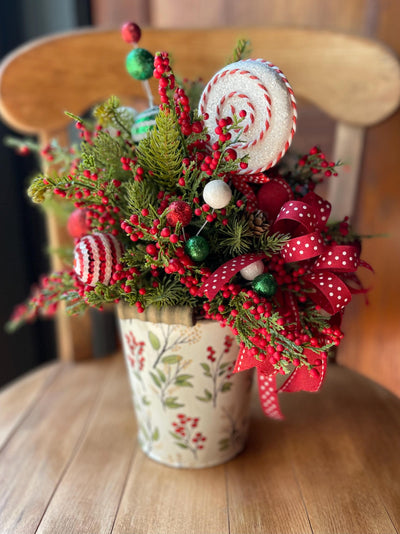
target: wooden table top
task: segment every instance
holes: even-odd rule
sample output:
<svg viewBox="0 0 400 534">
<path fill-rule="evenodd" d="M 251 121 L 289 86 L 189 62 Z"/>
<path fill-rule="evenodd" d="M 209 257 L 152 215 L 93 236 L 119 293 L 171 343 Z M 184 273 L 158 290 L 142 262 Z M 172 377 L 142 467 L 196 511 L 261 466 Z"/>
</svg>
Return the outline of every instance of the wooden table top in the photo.
<svg viewBox="0 0 400 534">
<path fill-rule="evenodd" d="M 282 396 L 282 406 L 287 418 L 283 423 L 265 419 L 256 402 L 252 408 L 252 419 L 248 446 L 240 456 L 224 465 L 200 470 L 180 470 L 166 467 L 146 458 L 137 445 L 135 435 L 136 430 L 128 382 L 122 357 L 115 357 L 76 364 L 54 363 L 34 372 L 5 389 L 0 396 L 0 534 L 97 534 L 136 533 L 172 534 L 337 533 L 395 533 L 400 531 L 400 401 L 382 388 L 346 369 L 331 364 L 323 390 L 318 394 L 287 394 Z"/>
</svg>

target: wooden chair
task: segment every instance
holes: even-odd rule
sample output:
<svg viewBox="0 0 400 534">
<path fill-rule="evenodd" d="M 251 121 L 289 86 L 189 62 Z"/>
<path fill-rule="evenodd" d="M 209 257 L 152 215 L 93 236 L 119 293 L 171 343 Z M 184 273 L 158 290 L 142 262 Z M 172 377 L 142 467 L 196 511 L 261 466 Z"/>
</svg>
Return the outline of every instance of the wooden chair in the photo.
<svg viewBox="0 0 400 534">
<path fill-rule="evenodd" d="M 237 39 L 245 37 L 251 40 L 252 57 L 263 57 L 278 65 L 289 79 L 296 96 L 312 103 L 336 121 L 333 158 L 348 162 L 347 170 L 332 183 L 329 196 L 335 207 L 332 217 L 339 218 L 352 213 L 356 196 L 365 129 L 389 116 L 399 106 L 400 90 L 400 64 L 391 52 L 378 43 L 357 37 L 321 31 L 258 27 L 254 28 L 230 28 L 203 30 L 165 30 L 145 29 L 140 45 L 152 51 L 167 50 L 172 53 L 175 71 L 181 75 L 193 79 L 200 77 L 206 81 L 218 70 L 228 62 Z M 34 41 L 18 49 L 4 60 L 0 72 L 0 110 L 4 121 L 20 133 L 37 135 L 43 146 L 56 137 L 61 144 L 67 141 L 66 130 L 71 121 L 62 113 L 66 110 L 79 115 L 113 94 L 118 95 L 124 103 L 134 104 L 144 96 L 141 84 L 134 81 L 125 72 L 124 59 L 130 48 L 120 37 L 118 31 L 86 30 L 52 36 Z M 88 318 L 73 320 L 61 315 L 57 318 L 59 355 L 64 360 L 82 359 L 91 353 Z M 57 248 L 65 241 L 65 233 L 50 215 L 48 219 L 48 234 L 51 247 Z M 53 268 L 59 268 L 59 260 L 53 257 Z"/>
</svg>

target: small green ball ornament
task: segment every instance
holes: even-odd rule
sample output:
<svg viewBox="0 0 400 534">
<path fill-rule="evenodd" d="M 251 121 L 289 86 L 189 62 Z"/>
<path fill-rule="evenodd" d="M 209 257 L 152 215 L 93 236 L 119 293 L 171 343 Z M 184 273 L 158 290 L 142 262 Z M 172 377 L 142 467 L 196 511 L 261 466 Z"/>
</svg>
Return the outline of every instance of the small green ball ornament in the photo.
<svg viewBox="0 0 400 534">
<path fill-rule="evenodd" d="M 208 256 L 209 252 L 209 245 L 206 239 L 201 236 L 193 236 L 186 241 L 185 248 L 186 252 L 192 260 L 199 262 L 204 260 Z"/>
<path fill-rule="evenodd" d="M 252 280 L 252 285 L 254 291 L 261 296 L 265 297 L 269 297 L 273 296 L 276 292 L 278 286 L 274 276 L 268 273 L 261 274 Z"/>
<path fill-rule="evenodd" d="M 126 58 L 126 69 L 129 75 L 135 79 L 141 81 L 146 80 L 152 77 L 154 68 L 154 58 L 152 54 L 147 50 L 142 48 L 133 48 L 129 53 Z"/>
<path fill-rule="evenodd" d="M 154 106 L 136 115 L 131 131 L 132 138 L 135 143 L 138 143 L 147 136 L 147 134 L 151 129 L 155 127 L 156 123 L 155 118 L 159 112 L 159 106 Z"/>
</svg>

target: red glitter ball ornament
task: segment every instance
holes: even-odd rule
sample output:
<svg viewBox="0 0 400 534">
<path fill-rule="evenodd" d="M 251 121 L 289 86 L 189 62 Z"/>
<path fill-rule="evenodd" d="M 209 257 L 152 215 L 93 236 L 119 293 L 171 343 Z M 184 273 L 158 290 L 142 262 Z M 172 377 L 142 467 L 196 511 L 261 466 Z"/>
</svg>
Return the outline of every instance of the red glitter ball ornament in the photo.
<svg viewBox="0 0 400 534">
<path fill-rule="evenodd" d="M 269 221 L 275 220 L 283 204 L 293 198 L 293 194 L 288 184 L 285 184 L 284 180 L 280 178 L 272 178 L 270 181 L 262 185 L 257 194 L 258 209 L 259 209 L 265 213 Z"/>
<path fill-rule="evenodd" d="M 128 43 L 137 43 L 140 41 L 141 35 L 141 30 L 139 26 L 135 23 L 133 22 L 127 22 L 122 25 L 121 30 L 121 35 L 124 41 Z"/>
<path fill-rule="evenodd" d="M 70 236 L 74 238 L 80 238 L 87 234 L 90 230 L 90 225 L 87 216 L 88 210 L 78 208 L 73 211 L 70 215 L 68 219 L 67 226 L 67 230 Z"/>
<path fill-rule="evenodd" d="M 192 218 L 192 210 L 188 203 L 181 201 L 175 201 L 170 204 L 166 218 L 169 226 L 175 227 L 179 221 L 183 226 L 187 226 L 190 222 Z"/>
</svg>

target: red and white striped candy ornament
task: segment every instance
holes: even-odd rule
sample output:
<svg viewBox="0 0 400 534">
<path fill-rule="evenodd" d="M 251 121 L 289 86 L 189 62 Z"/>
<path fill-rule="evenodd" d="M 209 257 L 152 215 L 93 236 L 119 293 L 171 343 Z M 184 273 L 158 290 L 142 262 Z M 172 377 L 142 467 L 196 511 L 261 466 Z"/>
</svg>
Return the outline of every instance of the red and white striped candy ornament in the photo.
<svg viewBox="0 0 400 534">
<path fill-rule="evenodd" d="M 233 146 L 237 152 L 239 157 L 249 155 L 248 165 L 247 169 L 239 169 L 238 173 L 247 175 L 259 173 L 272 167 L 278 162 L 289 148 L 296 130 L 297 114 L 296 103 L 291 86 L 282 72 L 270 62 L 260 59 L 253 60 L 249 59 L 236 62 L 229 65 L 217 72 L 207 85 L 202 94 L 199 105 L 199 114 L 209 116 L 204 122 L 210 136 L 210 145 L 218 141 L 219 136 L 214 132 L 219 119 L 237 114 L 242 110 L 246 110 L 246 116 L 241 125 L 243 129 L 240 138 L 240 142 Z"/>
<path fill-rule="evenodd" d="M 122 245 L 113 235 L 109 234 L 94 233 L 90 235 L 85 236 L 79 240 L 74 249 L 74 261 L 73 266 L 75 272 L 81 281 L 90 286 L 94 286 L 99 282 L 103 284 L 108 285 L 118 263 L 123 251 Z"/>
</svg>

